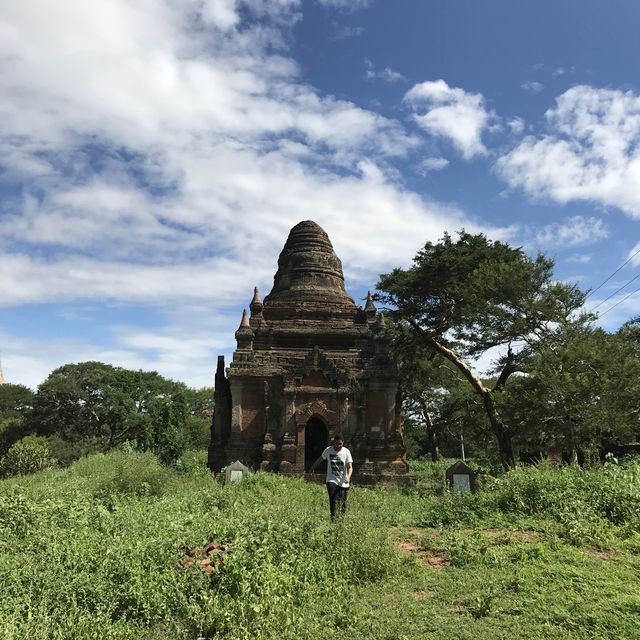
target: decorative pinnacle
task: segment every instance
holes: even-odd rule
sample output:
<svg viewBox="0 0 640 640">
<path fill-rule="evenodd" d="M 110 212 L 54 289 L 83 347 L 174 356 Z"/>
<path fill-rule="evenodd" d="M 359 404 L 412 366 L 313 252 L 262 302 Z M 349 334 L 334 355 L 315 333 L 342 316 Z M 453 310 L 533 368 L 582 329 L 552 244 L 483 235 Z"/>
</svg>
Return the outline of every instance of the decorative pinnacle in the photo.
<svg viewBox="0 0 640 640">
<path fill-rule="evenodd" d="M 386 329 L 386 324 L 384 316 L 384 314 L 382 311 L 378 314 L 377 319 L 377 326 L 382 329 Z"/>
<path fill-rule="evenodd" d="M 252 348 L 254 333 L 250 325 L 246 309 L 243 309 L 242 319 L 239 327 L 235 333 L 235 335 L 238 345 L 238 349 L 242 349 L 244 350 Z"/>
<path fill-rule="evenodd" d="M 260 298 L 258 287 L 256 286 L 254 289 L 254 294 L 250 304 L 251 317 L 257 316 L 259 318 L 261 318 L 263 308 L 263 304 Z"/>
<path fill-rule="evenodd" d="M 371 319 L 375 318 L 376 308 L 373 302 L 371 293 L 372 292 L 368 291 L 366 302 L 364 309 L 367 314 L 367 316 Z"/>
</svg>

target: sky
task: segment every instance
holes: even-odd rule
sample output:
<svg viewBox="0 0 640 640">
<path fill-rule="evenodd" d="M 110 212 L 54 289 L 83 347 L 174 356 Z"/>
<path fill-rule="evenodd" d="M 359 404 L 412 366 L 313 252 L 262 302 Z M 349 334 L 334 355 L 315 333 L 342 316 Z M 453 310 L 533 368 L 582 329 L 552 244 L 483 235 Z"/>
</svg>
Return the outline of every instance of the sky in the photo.
<svg viewBox="0 0 640 640">
<path fill-rule="evenodd" d="M 586 305 L 600 313 L 599 324 L 611 331 L 640 311 L 640 43 L 640 4 L 634 0 L 539 0 L 529 3 L 497 0 L 0 0 L 0 355 L 6 381 L 36 388 L 54 368 L 70 362 L 97 360 L 126 368 L 152 370 L 195 387 L 212 385 L 217 354 L 232 354 L 235 330 L 256 286 L 267 295 L 288 230 L 299 221 L 313 219 L 326 230 L 344 266 L 347 290 L 360 305 L 382 272 L 407 265 L 423 244 L 463 228 L 555 259 L 555 277 L 592 291 Z"/>
</svg>

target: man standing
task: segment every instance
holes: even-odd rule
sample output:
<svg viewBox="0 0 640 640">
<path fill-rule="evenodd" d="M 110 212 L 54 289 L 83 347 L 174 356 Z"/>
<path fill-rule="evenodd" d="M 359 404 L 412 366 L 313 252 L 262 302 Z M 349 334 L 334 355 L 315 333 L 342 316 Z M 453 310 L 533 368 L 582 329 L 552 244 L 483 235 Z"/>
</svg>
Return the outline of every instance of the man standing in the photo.
<svg viewBox="0 0 640 640">
<path fill-rule="evenodd" d="M 353 471 L 353 462 L 351 452 L 345 447 L 342 435 L 336 432 L 333 439 L 333 445 L 326 448 L 321 455 L 313 464 L 310 470 L 311 474 L 322 460 L 327 460 L 326 485 L 328 490 L 331 518 L 332 522 L 336 517 L 336 503 L 340 505 L 343 514 L 346 510 L 347 493 L 349 489 L 351 476 Z"/>
</svg>

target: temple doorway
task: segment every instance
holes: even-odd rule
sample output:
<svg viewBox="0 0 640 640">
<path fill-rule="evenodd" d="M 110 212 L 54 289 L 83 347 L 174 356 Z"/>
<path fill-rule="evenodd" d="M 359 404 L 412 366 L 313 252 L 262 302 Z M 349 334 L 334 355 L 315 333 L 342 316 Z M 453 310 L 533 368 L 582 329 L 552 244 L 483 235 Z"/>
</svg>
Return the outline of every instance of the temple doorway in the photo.
<svg viewBox="0 0 640 640">
<path fill-rule="evenodd" d="M 305 471 L 308 471 L 313 463 L 318 459 L 328 444 L 328 429 L 322 420 L 318 418 L 311 418 L 307 423 L 305 427 Z"/>
</svg>

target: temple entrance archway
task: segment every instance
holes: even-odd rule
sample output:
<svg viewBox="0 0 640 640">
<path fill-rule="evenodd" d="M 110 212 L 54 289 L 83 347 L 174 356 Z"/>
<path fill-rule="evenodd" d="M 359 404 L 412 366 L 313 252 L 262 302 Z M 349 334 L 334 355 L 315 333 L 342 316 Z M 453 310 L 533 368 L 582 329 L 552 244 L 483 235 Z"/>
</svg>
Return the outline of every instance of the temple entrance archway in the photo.
<svg viewBox="0 0 640 640">
<path fill-rule="evenodd" d="M 313 463 L 318 459 L 328 444 L 328 439 L 329 435 L 327 427 L 324 422 L 319 418 L 315 417 L 308 420 L 305 427 L 305 471 L 308 471 Z"/>
</svg>

